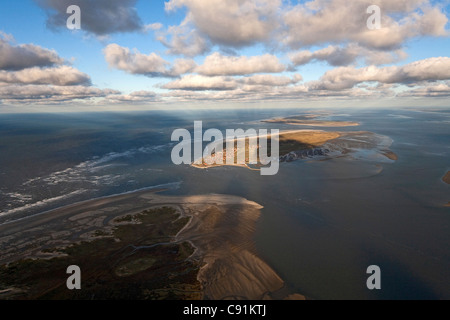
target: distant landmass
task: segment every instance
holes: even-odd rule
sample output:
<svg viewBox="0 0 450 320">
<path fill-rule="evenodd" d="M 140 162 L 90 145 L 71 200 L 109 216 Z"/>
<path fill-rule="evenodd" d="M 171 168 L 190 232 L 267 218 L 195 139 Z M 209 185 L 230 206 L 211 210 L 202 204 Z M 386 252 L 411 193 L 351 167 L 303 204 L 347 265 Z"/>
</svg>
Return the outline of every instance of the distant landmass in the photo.
<svg viewBox="0 0 450 320">
<path fill-rule="evenodd" d="M 340 121 L 318 120 L 311 120 L 316 119 L 320 117 L 320 115 L 308 114 L 306 115 L 301 115 L 282 118 L 276 118 L 267 120 L 263 120 L 262 122 L 273 123 L 278 123 L 285 124 L 302 126 L 325 127 L 340 127 L 359 126 L 359 123 L 355 122 L 347 121 Z"/>
</svg>

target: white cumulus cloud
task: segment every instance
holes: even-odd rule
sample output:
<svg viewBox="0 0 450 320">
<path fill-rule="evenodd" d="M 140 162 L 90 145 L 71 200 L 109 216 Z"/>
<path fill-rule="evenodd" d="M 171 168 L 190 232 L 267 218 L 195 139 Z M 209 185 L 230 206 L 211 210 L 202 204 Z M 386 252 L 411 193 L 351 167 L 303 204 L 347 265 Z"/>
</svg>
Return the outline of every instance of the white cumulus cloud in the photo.
<svg viewBox="0 0 450 320">
<path fill-rule="evenodd" d="M 193 60 L 183 59 L 179 59 L 175 61 L 172 67 L 171 67 L 170 63 L 155 53 L 145 54 L 140 53 L 137 49 L 131 50 L 128 48 L 120 46 L 116 44 L 109 44 L 103 51 L 106 60 L 110 67 L 124 71 L 131 74 L 138 74 L 153 77 L 175 77 L 193 70 L 196 65 Z"/>
<path fill-rule="evenodd" d="M 254 56 L 250 57 L 244 56 L 237 57 L 231 56 L 224 56 L 216 52 L 206 57 L 204 63 L 200 66 L 196 68 L 196 72 L 202 75 L 210 76 L 229 75 L 242 75 L 258 73 L 276 73 L 283 72 L 286 68 L 275 55 L 266 54 L 259 56 Z"/>
</svg>

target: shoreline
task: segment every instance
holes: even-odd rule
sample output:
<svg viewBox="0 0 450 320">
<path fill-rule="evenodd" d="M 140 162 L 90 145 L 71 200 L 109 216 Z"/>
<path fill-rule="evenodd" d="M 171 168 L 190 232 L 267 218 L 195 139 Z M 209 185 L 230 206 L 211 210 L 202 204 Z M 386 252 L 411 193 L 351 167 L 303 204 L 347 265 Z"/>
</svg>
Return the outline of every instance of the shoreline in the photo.
<svg viewBox="0 0 450 320">
<path fill-rule="evenodd" d="M 310 159 L 316 156 L 334 158 L 341 156 L 351 157 L 361 151 L 366 152 L 367 159 L 372 160 L 378 157 L 378 161 L 383 162 L 384 159 L 394 162 L 399 159 L 397 154 L 390 150 L 393 140 L 386 136 L 367 131 L 327 131 L 316 129 L 302 129 L 298 130 L 288 130 L 279 132 L 279 162 L 289 162 L 301 159 Z M 216 163 L 208 164 L 214 157 L 203 158 L 195 161 L 189 166 L 199 169 L 207 169 L 216 167 L 233 166 L 257 171 L 260 169 L 250 167 L 247 159 L 245 163 L 236 163 L 236 157 L 237 149 L 234 150 L 235 162 L 231 163 L 227 163 L 225 158 L 226 152 L 226 146 L 218 150 L 224 158 L 222 163 Z M 259 137 L 264 137 L 271 138 L 271 133 L 248 138 L 255 139 Z M 246 139 L 247 137 L 235 138 L 236 141 Z M 367 151 L 372 152 L 371 156 L 367 155 Z M 262 166 L 259 161 L 255 166 Z M 356 157 L 361 158 L 362 153 Z M 448 174 L 450 184 L 450 171 Z M 246 145 L 246 153 L 249 152 Z"/>
<path fill-rule="evenodd" d="M 448 172 L 442 177 L 442 181 L 447 184 L 450 184 L 450 171 L 446 171 Z"/>
<path fill-rule="evenodd" d="M 80 205 L 86 202 L 91 202 L 89 201 L 108 199 L 108 198 L 121 196 L 129 194 L 133 194 L 141 192 L 155 191 L 156 192 L 168 190 L 167 186 L 170 185 L 183 183 L 181 182 L 172 182 L 170 183 L 162 184 L 154 186 L 147 187 L 141 188 L 135 190 L 127 191 L 115 194 L 97 197 L 85 200 L 78 201 L 70 204 L 64 205 L 51 209 L 40 212 L 23 217 L 16 219 L 0 223 L 0 227 L 17 221 L 21 221 L 27 219 L 37 216 L 47 214 L 57 210 L 71 206 Z M 12 213 L 4 212 L 0 217 L 4 217 L 9 215 Z"/>
<path fill-rule="evenodd" d="M 213 194 L 186 196 L 166 196 L 157 194 L 165 189 L 145 190 L 84 201 L 18 220 L 0 226 L 0 247 L 2 254 L 0 261 L 0 269 L 28 260 L 33 265 L 43 263 L 57 263 L 71 258 L 70 252 L 79 247 L 101 246 L 92 252 L 103 252 L 103 243 L 117 238 L 116 230 L 135 230 L 139 234 L 146 234 L 144 225 L 135 219 L 152 210 L 172 210 L 178 213 L 169 220 L 171 227 L 175 223 L 180 226 L 177 232 L 165 241 L 148 239 L 146 243 L 158 242 L 150 246 L 142 244 L 135 232 L 121 233 L 134 246 L 143 250 L 163 250 L 167 246 L 175 246 L 177 252 L 186 246 L 182 243 L 189 243 L 193 248 L 193 253 L 183 250 L 188 255 L 177 263 L 189 269 L 191 274 L 198 268 L 196 278 L 201 285 L 203 298 L 217 300 L 231 298 L 262 299 L 272 298 L 271 294 L 280 290 L 285 284 L 272 268 L 257 256 L 253 242 L 253 234 L 260 215 L 261 206 L 255 202 L 237 196 Z M 24 294 L 27 284 L 6 286 L 0 280 L 0 289 L 19 295 Z M 131 262 L 115 273 L 123 275 L 126 269 L 143 263 L 154 264 L 153 258 L 140 258 L 135 262 Z M 82 259 L 89 259 L 90 263 L 98 268 L 96 257 L 87 256 Z M 162 263 L 173 256 L 158 255 Z M 190 280 L 180 288 L 194 286 L 194 282 Z M 150 215 L 147 219 L 157 219 L 155 223 L 160 223 L 159 217 Z M 9 293 L 0 294 L 0 299 L 7 298 Z M 166 292 L 165 287 L 151 292 Z M 26 272 L 34 272 L 33 268 L 28 268 Z M 22 289 L 7 291 L 12 287 Z M 296 298 L 305 298 L 297 293 Z M 43 279 L 41 285 L 45 287 L 46 283 Z M 167 280 L 169 286 L 176 285 Z M 120 247 L 120 240 L 114 244 Z M 14 281 L 14 273 L 9 280 Z"/>
</svg>

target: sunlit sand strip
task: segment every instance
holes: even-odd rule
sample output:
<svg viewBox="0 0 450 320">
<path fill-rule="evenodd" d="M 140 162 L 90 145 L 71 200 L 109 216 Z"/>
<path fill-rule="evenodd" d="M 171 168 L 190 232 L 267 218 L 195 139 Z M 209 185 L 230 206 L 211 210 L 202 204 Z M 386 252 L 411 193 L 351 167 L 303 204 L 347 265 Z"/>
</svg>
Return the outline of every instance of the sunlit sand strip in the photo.
<svg viewBox="0 0 450 320">
<path fill-rule="evenodd" d="M 191 217 L 190 222 L 177 234 L 177 241 L 188 241 L 196 247 L 196 255 L 202 261 L 203 265 L 198 275 L 198 279 L 202 284 L 206 298 L 215 300 L 228 299 L 271 299 L 273 294 L 284 287 L 284 283 L 274 270 L 258 257 L 255 253 L 253 241 L 253 234 L 262 206 L 254 202 L 238 197 L 223 195 L 211 194 L 178 198 L 185 214 Z M 304 298 L 301 294 L 290 297 Z M 153 198 L 156 202 L 165 200 Z"/>
</svg>

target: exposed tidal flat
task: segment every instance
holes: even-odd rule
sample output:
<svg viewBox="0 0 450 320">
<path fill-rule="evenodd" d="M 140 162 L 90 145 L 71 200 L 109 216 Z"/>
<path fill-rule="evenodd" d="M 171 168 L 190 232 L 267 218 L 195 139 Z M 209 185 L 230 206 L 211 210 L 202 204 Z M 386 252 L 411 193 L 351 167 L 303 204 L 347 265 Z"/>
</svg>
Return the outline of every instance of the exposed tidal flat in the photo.
<svg viewBox="0 0 450 320">
<path fill-rule="evenodd" d="M 360 124 L 356 122 L 348 121 L 332 121 L 323 119 L 325 115 L 311 114 L 303 114 L 305 115 L 300 115 L 281 118 L 276 118 L 265 120 L 262 122 L 284 124 L 301 126 L 314 127 L 346 127 L 359 126 Z"/>
<path fill-rule="evenodd" d="M 0 117 L 0 147 L 5 157 L 0 157 L 0 224 L 26 218 L 36 222 L 33 229 L 40 226 L 32 216 L 45 211 L 90 199 L 161 185 L 168 189 L 163 195 L 185 198 L 213 193 L 247 199 L 261 205 L 252 233 L 248 251 L 269 267 L 284 284 L 284 289 L 266 296 L 283 298 L 295 291 L 313 299 L 447 299 L 450 295 L 450 217 L 448 209 L 448 185 L 441 181 L 449 166 L 449 113 L 407 110 L 348 109 L 323 113 L 315 121 L 350 121 L 361 125 L 337 128 L 309 127 L 309 131 L 340 133 L 340 137 L 329 140 L 322 145 L 291 154 L 293 160 L 282 162 L 277 176 L 265 177 L 244 168 L 224 166 L 202 170 L 187 166 L 174 166 L 170 160 L 170 136 L 174 129 L 185 128 L 192 132 L 192 122 L 203 119 L 205 128 L 217 128 L 223 132 L 228 128 L 280 129 L 283 133 L 301 128 L 285 123 L 260 122 L 264 119 L 283 118 L 298 114 L 299 110 L 258 110 L 184 112 L 176 115 L 160 112 L 91 115 L 25 115 Z M 187 285 L 181 291 L 164 289 L 141 298 L 190 298 L 189 291 L 197 298 L 206 291 L 217 295 L 217 289 L 201 289 L 200 278 L 215 276 L 200 264 L 194 264 L 196 255 L 206 252 L 188 236 L 189 221 L 180 216 L 177 206 L 167 204 L 138 206 L 133 210 L 134 201 L 124 201 L 131 211 L 112 219 L 109 234 L 94 233 L 87 243 L 105 242 L 104 249 L 123 244 L 112 240 L 129 225 L 139 232 L 151 221 L 151 213 L 161 213 L 166 223 L 178 219 L 171 229 L 164 229 L 168 238 L 151 243 L 159 245 L 146 250 L 161 250 L 161 260 L 148 256 L 133 256 L 114 267 L 109 260 L 103 264 L 111 267 L 108 275 L 94 275 L 88 279 L 116 279 L 123 280 L 117 287 L 126 297 L 126 287 L 136 287 L 158 273 L 146 272 L 161 266 L 162 275 L 170 266 L 179 266 L 184 261 L 191 262 L 175 270 L 174 275 L 185 274 L 187 278 L 174 278 L 175 282 Z M 382 290 L 368 290 L 366 269 L 370 265 L 379 265 L 382 273 Z M 81 244 L 76 236 L 56 250 L 45 249 L 39 261 L 65 257 L 64 247 Z M 58 285 L 65 284 L 67 262 L 77 264 L 79 259 L 62 262 Z M 55 228 L 55 235 L 37 230 L 35 241 L 46 235 L 42 241 L 62 236 Z M 20 291 L 12 282 L 2 288 L 2 294 L 11 296 Z M 13 248 L 7 245 L 2 248 L 0 256 L 9 251 L 11 260 L 23 260 L 27 255 L 14 257 Z M 2 237 L 17 231 L 16 240 L 21 237 L 20 228 L 9 230 L 6 224 L 0 231 Z M 39 247 L 29 248 L 19 241 L 15 253 L 25 248 L 33 257 Z M 26 274 L 10 269 L 9 280 L 17 279 Z M 93 224 L 81 216 L 69 223 Z M 313 149 L 330 150 L 326 155 L 314 154 Z M 103 251 L 97 250 L 92 258 Z"/>
<path fill-rule="evenodd" d="M 256 255 L 253 242 L 253 233 L 262 207 L 257 203 L 235 196 L 213 194 L 192 196 L 162 196 L 155 190 L 120 195 L 87 201 L 54 210 L 0 226 L 0 299 L 240 299 L 304 298 L 303 296 L 286 291 L 284 282 L 275 271 Z M 71 291 L 66 288 L 66 267 L 73 264 L 78 265 L 82 269 L 83 289 Z"/>
</svg>

